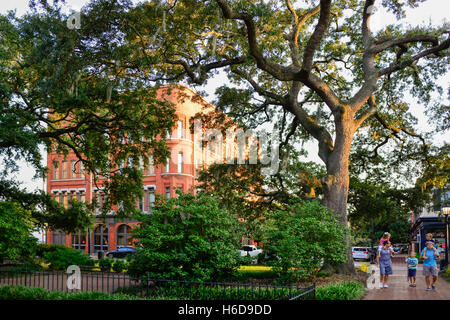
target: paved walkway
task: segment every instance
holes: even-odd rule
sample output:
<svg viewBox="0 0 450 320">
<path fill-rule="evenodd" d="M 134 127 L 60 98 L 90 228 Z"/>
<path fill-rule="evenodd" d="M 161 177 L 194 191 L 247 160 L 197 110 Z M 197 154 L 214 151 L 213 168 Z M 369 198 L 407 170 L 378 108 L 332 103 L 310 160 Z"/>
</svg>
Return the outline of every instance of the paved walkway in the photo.
<svg viewBox="0 0 450 320">
<path fill-rule="evenodd" d="M 396 261 L 393 261 L 393 274 L 389 276 L 388 288 L 382 289 L 377 285 L 375 289 L 366 289 L 366 294 L 362 300 L 450 300 L 450 283 L 442 277 L 439 277 L 436 283 L 436 291 L 426 291 L 426 285 L 425 278 L 422 274 L 422 265 L 418 265 L 416 280 L 416 287 L 409 287 L 409 283 L 407 281 L 406 263 L 403 262 L 406 257 L 397 257 Z M 374 265 L 376 269 L 375 277 L 379 280 L 379 269 Z"/>
</svg>

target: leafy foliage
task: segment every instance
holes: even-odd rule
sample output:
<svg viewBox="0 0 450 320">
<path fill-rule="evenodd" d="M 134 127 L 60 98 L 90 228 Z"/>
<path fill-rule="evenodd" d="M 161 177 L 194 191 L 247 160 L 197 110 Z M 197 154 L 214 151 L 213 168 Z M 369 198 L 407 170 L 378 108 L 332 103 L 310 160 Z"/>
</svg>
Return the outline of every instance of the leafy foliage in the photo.
<svg viewBox="0 0 450 320">
<path fill-rule="evenodd" d="M 88 265 L 92 265 L 92 259 L 87 255 L 79 250 L 67 247 L 63 248 L 59 247 L 54 250 L 44 251 L 42 255 L 43 259 L 48 263 L 50 263 L 50 268 L 56 270 L 65 270 L 71 265 L 76 265 L 81 266 Z"/>
<path fill-rule="evenodd" d="M 112 266 L 112 270 L 115 272 L 123 272 L 126 268 L 127 270 L 128 263 L 122 260 L 119 260 L 119 259 L 115 261 L 114 262 Z"/>
<path fill-rule="evenodd" d="M 15 203 L 8 201 L 0 201 L 0 260 L 5 259 L 16 261 L 33 259 L 37 244 L 37 239 L 32 236 L 31 233 L 34 227 L 34 222 L 31 216 L 30 212 L 28 212 Z"/>
<path fill-rule="evenodd" d="M 0 128 L 0 153 L 4 175 L 18 170 L 17 159 L 23 158 L 36 169 L 36 178 L 47 174 L 47 168 L 42 163 L 41 146 L 49 153 L 53 152 L 66 157 L 70 151 L 74 153 L 86 169 L 86 173 L 93 175 L 95 185 L 100 177 L 108 178 L 105 184 L 105 200 L 102 213 L 110 212 L 112 206 L 121 203 L 118 215 L 124 216 L 136 211 L 135 200 L 142 195 L 142 177 L 136 165 L 141 158 L 146 162 L 151 153 L 156 164 L 166 160 L 168 149 L 164 140 L 156 139 L 174 126 L 175 117 L 173 105 L 156 97 L 156 89 L 125 71 L 131 51 L 123 42 L 113 41 L 110 34 L 118 34 L 106 20 L 83 24 L 85 28 L 81 33 L 67 29 L 66 18 L 56 9 L 45 5 L 44 13 L 36 11 L 17 18 L 13 13 L 0 16 Z M 26 209 L 32 210 L 39 218 L 57 229 L 62 229 L 53 218 L 63 215 L 74 218 L 66 228 L 85 227 L 90 208 L 75 205 L 68 211 L 56 205 L 43 195 L 23 191 L 2 176 L 0 180 L 0 198 L 17 200 Z M 23 194 L 27 194 L 26 201 L 19 201 Z M 94 9 L 91 15 L 97 15 Z"/>
<path fill-rule="evenodd" d="M 264 240 L 264 251 L 268 258 L 267 265 L 273 266 L 273 271 L 277 272 L 281 280 L 287 282 L 293 282 L 301 278 L 315 276 L 325 260 L 333 264 L 345 262 L 345 254 L 346 244 L 344 238 L 346 227 L 339 223 L 333 214 L 329 212 L 326 208 L 316 201 L 292 203 L 288 208 L 275 212 L 269 219 Z"/>
<path fill-rule="evenodd" d="M 110 258 L 103 258 L 98 260 L 99 268 L 100 266 L 101 271 L 106 272 L 110 272 L 114 262 L 115 261 Z"/>
<path fill-rule="evenodd" d="M 57 250 L 57 249 L 61 249 L 63 250 L 67 248 L 67 246 L 60 244 L 39 244 L 37 245 L 36 254 L 37 256 L 42 257 L 45 252 L 53 252 Z"/>
<path fill-rule="evenodd" d="M 378 183 L 372 182 L 372 178 L 364 181 L 355 177 L 350 178 L 349 205 L 349 220 L 352 227 L 352 232 L 354 236 L 359 235 L 362 242 L 365 238 L 364 245 L 369 245 L 370 239 L 373 239 L 375 246 L 384 232 L 389 231 L 391 234 L 391 241 L 394 243 L 405 243 L 409 241 L 408 237 L 411 225 L 408 220 L 412 212 L 418 212 L 429 200 L 429 196 L 418 187 L 400 189 L 397 187 L 391 188 L 380 180 Z"/>
<path fill-rule="evenodd" d="M 245 228 L 245 235 L 257 242 L 261 242 L 264 231 L 262 227 L 267 217 L 270 213 L 286 206 L 294 199 L 301 199 L 308 200 L 320 196 L 321 192 L 320 178 L 325 174 L 322 167 L 311 162 L 301 162 L 295 157 L 290 157 L 278 173 L 272 176 L 264 177 L 261 173 L 261 165 L 241 164 L 213 164 L 201 171 L 197 179 L 199 183 L 198 188 L 203 192 L 218 198 L 221 206 L 230 212 L 236 212 L 241 219 Z"/>
<path fill-rule="evenodd" d="M 214 198 L 203 194 L 195 195 L 178 193 L 178 198 L 172 198 L 167 200 L 159 199 L 152 215 L 142 215 L 140 219 L 141 225 L 134 230 L 134 236 L 140 249 L 130 257 L 129 274 L 140 276 L 145 275 L 152 278 L 202 280 L 217 279 L 228 276 L 234 272 L 239 265 L 240 232 L 237 218 L 219 207 L 218 201 Z"/>
<path fill-rule="evenodd" d="M 360 283 L 352 281 L 353 282 L 343 282 L 333 283 L 325 287 L 320 287 L 316 288 L 316 300 L 358 300 L 362 298 L 365 293 L 364 285 Z"/>
<path fill-rule="evenodd" d="M 42 288 L 34 288 L 19 286 L 4 286 L 0 286 L 0 300 L 141 300 L 141 298 L 134 296 L 122 294 L 110 294 L 102 292 L 64 292 L 52 291 Z"/>
<path fill-rule="evenodd" d="M 132 286 L 119 288 L 116 292 L 124 294 L 136 294 L 140 297 L 163 298 L 167 299 L 194 300 L 285 300 L 299 295 L 299 300 L 312 299 L 312 293 L 307 291 L 306 288 L 296 287 L 285 287 L 248 284 L 230 283 L 215 283 L 189 282 L 191 281 L 181 282 L 150 280 L 148 281 L 144 280 L 142 284 L 136 287 Z"/>
<path fill-rule="evenodd" d="M 31 220 L 33 223 L 33 228 L 42 228 L 49 227 L 66 231 L 68 233 L 86 228 L 91 225 L 93 217 L 85 203 L 79 202 L 73 199 L 70 200 L 70 208 L 66 209 L 59 203 L 51 198 L 51 196 L 41 191 L 31 192 L 21 188 L 17 182 L 0 178 L 0 198 L 9 199 L 25 210 L 30 213 Z"/>
</svg>

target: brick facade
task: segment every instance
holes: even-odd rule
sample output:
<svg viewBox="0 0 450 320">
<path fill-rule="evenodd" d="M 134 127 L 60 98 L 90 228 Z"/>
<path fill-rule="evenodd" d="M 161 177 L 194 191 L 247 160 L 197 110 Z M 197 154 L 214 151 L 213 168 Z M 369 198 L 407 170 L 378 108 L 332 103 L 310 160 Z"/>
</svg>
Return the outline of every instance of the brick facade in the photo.
<svg viewBox="0 0 450 320">
<path fill-rule="evenodd" d="M 160 88 L 157 93 L 158 98 L 167 100 L 175 104 L 178 119 L 171 133 L 165 138 L 171 151 L 171 155 L 168 169 L 163 165 L 146 168 L 144 172 L 144 197 L 142 201 L 144 212 L 147 211 L 156 193 L 164 195 L 169 192 L 171 197 L 175 196 L 175 188 L 179 188 L 184 192 L 195 192 L 196 164 L 198 160 L 202 155 L 194 150 L 194 136 L 189 130 L 192 117 L 200 112 L 205 112 L 205 106 L 215 108 L 199 96 L 195 99 L 188 99 L 180 100 L 180 96 L 191 96 L 198 95 L 188 88 L 181 86 L 175 86 L 168 94 L 167 87 Z M 79 200 L 90 202 L 98 190 L 93 186 L 92 177 L 84 171 L 77 161 L 75 154 L 69 153 L 67 157 L 53 153 L 49 153 L 47 159 L 47 165 L 50 170 L 47 181 L 47 192 L 60 202 L 67 206 L 69 197 L 75 197 Z M 95 254 L 99 251 L 107 251 L 114 250 L 119 246 L 129 245 L 124 236 L 120 235 L 121 244 L 117 243 L 119 236 L 117 232 L 122 225 L 128 226 L 127 230 L 136 226 L 137 221 L 119 221 L 113 215 L 105 222 L 97 221 L 88 234 L 78 236 L 69 234 L 64 236 L 48 229 L 46 237 L 48 243 L 62 244 L 82 250 L 90 254 Z M 104 233 L 96 232 L 97 227 L 108 228 L 107 237 Z"/>
</svg>

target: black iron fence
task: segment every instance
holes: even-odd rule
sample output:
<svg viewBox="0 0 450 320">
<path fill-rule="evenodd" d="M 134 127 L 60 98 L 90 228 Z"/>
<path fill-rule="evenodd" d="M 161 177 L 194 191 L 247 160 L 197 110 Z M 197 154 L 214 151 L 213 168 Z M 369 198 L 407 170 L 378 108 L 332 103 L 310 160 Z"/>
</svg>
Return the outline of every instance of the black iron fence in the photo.
<svg viewBox="0 0 450 320">
<path fill-rule="evenodd" d="M 75 274 L 69 274 L 62 271 L 22 270 L 16 269 L 4 270 L 0 269 L 0 285 L 8 285 L 43 288 L 49 290 L 64 292 L 103 292 L 113 294 L 119 293 L 142 297 L 165 299 L 208 300 L 310 300 L 315 299 L 315 285 L 307 287 L 266 285 L 242 282 L 204 282 L 154 279 L 143 277 L 132 277 L 124 273 L 94 272 L 80 272 L 78 281 Z"/>
</svg>

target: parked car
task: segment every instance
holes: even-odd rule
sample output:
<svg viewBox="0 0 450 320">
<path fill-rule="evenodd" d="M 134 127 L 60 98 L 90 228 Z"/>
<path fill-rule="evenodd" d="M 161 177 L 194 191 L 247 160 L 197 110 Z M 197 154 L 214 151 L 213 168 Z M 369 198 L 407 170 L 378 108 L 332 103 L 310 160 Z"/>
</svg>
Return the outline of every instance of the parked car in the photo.
<svg viewBox="0 0 450 320">
<path fill-rule="evenodd" d="M 262 250 L 256 247 L 258 246 L 254 245 L 244 245 L 240 251 L 240 256 L 251 256 L 253 257 L 258 255 L 263 252 L 262 251 Z"/>
<path fill-rule="evenodd" d="M 238 250 L 241 257 L 249 256 L 253 258 L 254 256 L 254 259 L 252 259 L 252 264 L 257 264 L 258 262 L 258 254 L 259 256 L 262 252 L 262 249 L 260 249 L 255 245 L 245 245 L 240 249 L 242 250 Z"/>
<path fill-rule="evenodd" d="M 400 247 L 393 247 L 393 249 L 394 253 L 399 254 L 397 253 L 401 253 L 401 249 L 403 248 Z"/>
<path fill-rule="evenodd" d="M 124 247 L 114 250 L 110 251 L 106 253 L 106 257 L 111 258 L 125 258 L 129 255 L 134 253 L 138 251 L 137 250 L 133 248 L 129 247 Z"/>
<path fill-rule="evenodd" d="M 352 253 L 353 259 L 362 259 L 368 261 L 370 261 L 370 252 L 369 254 L 370 248 L 366 247 L 352 247 Z"/>
</svg>

